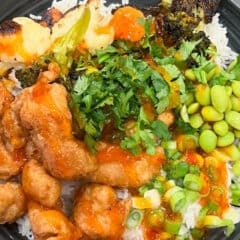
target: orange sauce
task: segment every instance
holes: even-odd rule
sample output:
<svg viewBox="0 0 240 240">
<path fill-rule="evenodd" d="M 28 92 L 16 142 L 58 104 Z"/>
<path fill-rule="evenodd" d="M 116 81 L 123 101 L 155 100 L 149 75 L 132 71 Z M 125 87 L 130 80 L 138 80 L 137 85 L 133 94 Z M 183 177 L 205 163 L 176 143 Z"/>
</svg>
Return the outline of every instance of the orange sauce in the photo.
<svg viewBox="0 0 240 240">
<path fill-rule="evenodd" d="M 162 150 L 161 151 L 157 151 L 154 155 L 150 155 L 144 152 L 140 153 L 141 154 L 134 155 L 127 151 L 122 149 L 119 145 L 115 145 L 106 143 L 105 145 L 105 142 L 103 148 L 99 149 L 99 150 L 96 156 L 99 163 L 115 162 L 119 162 L 125 164 L 129 164 L 127 163 L 138 161 L 142 159 L 143 158 L 147 159 L 151 159 L 152 162 L 157 162 L 161 161 L 162 164 L 165 160 L 164 154 Z"/>
<path fill-rule="evenodd" d="M 33 60 L 33 56 L 30 55 L 24 48 L 23 42 L 22 31 L 18 31 L 17 33 L 10 35 L 0 35 L 0 55 L 3 57 L 13 57 L 17 56 L 22 58 L 24 61 L 29 62 L 32 60 Z"/>
<path fill-rule="evenodd" d="M 206 157 L 204 167 L 202 168 L 202 172 L 201 177 L 203 181 L 203 186 L 201 192 L 201 194 L 205 194 L 208 196 L 201 198 L 200 203 L 202 206 L 206 206 L 209 202 L 212 202 L 218 205 L 219 207 L 215 213 L 216 215 L 221 216 L 226 209 L 229 208 L 228 189 L 228 175 L 226 163 L 225 161 L 211 157 Z"/>
</svg>

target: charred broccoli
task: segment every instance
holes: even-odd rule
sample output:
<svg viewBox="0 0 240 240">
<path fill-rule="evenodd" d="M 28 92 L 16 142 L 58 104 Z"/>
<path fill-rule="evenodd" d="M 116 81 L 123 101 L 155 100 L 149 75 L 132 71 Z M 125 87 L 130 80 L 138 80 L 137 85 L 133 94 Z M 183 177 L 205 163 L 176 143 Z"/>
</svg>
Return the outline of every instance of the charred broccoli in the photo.
<svg viewBox="0 0 240 240">
<path fill-rule="evenodd" d="M 22 69 L 16 70 L 15 75 L 17 79 L 18 79 L 21 84 L 22 88 L 25 88 L 30 86 L 34 84 L 37 80 L 39 75 L 42 70 L 43 66 L 37 63 L 35 63 L 29 67 Z"/>
</svg>

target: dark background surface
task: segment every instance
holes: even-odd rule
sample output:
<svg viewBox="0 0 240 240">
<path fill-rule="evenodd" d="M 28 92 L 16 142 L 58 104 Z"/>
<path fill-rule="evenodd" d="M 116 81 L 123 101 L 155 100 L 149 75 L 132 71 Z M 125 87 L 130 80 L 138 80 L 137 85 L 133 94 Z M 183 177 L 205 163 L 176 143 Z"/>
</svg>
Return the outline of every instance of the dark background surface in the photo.
<svg viewBox="0 0 240 240">
<path fill-rule="evenodd" d="M 221 21 L 228 29 L 228 35 L 230 42 L 230 47 L 234 50 L 240 53 L 240 0 L 222 0 L 218 11 L 219 11 L 221 17 Z M 36 14 L 40 13 L 51 5 L 52 0 L 0 0 L 0 22 L 6 19 L 10 19 L 13 17 L 26 15 L 27 16 L 31 13 Z M 9 225 L 0 225 L 0 240 L 26 240 L 26 238 L 21 237 L 17 232 L 17 228 L 15 224 Z M 222 229 L 213 229 L 207 233 L 207 240 L 240 240 L 240 224 L 238 224 L 234 233 L 228 238 L 224 236 Z M 140 7 L 156 6 L 160 0 L 130 0 L 130 4 Z M 116 3 L 120 1 L 114 0 L 108 1 L 108 2 Z"/>
</svg>

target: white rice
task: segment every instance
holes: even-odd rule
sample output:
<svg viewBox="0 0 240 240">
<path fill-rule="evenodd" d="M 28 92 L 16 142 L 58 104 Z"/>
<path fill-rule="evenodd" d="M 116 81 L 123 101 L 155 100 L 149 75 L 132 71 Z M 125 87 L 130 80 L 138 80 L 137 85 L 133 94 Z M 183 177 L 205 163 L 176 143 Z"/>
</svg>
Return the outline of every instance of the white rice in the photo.
<svg viewBox="0 0 240 240">
<path fill-rule="evenodd" d="M 226 68 L 230 62 L 236 59 L 237 55 L 228 45 L 229 39 L 228 41 L 227 32 L 227 28 L 226 28 L 220 23 L 219 19 L 220 15 L 216 14 L 213 18 L 212 22 L 206 25 L 204 30 L 206 34 L 212 42 L 216 46 L 218 55 L 216 59 L 217 64 L 223 67 L 224 68 Z"/>
<path fill-rule="evenodd" d="M 213 19 L 212 23 L 206 25 L 204 30 L 206 34 L 215 45 L 216 45 L 217 51 L 219 55 L 216 60 L 219 65 L 225 67 L 234 59 L 236 58 L 237 54 L 231 50 L 228 46 L 227 29 L 223 25 L 219 23 L 219 14 L 216 14 Z M 201 209 L 201 205 L 198 203 L 194 203 L 187 208 L 183 216 L 183 225 L 180 231 L 182 234 L 186 233 L 189 229 L 194 227 L 196 223 L 197 218 Z M 64 212 L 69 214 L 71 210 L 67 202 L 72 202 L 74 193 L 79 184 L 75 182 L 64 182 L 62 189 L 62 197 L 64 204 Z M 78 1 L 80 0 L 53 0 L 52 7 L 56 7 L 64 13 L 78 4 L 84 4 L 87 0 Z M 32 240 L 34 239 L 31 231 L 31 227 L 27 215 L 17 220 L 18 228 L 19 233 L 28 238 L 26 239 Z M 143 233 L 140 227 L 135 230 L 130 230 L 126 229 L 122 237 L 125 240 L 144 240 Z M 114 9 L 120 5 L 112 3 L 107 8 L 105 5 L 107 0 L 102 0 L 102 11 L 104 14 L 108 14 Z M 117 190 L 118 197 L 122 199 L 129 198 L 130 196 L 129 192 L 125 188 Z M 121 5 L 125 5 L 129 4 L 129 0 L 123 0 Z M 30 15 L 34 19 L 38 19 L 38 16 Z"/>
<path fill-rule="evenodd" d="M 194 203 L 188 206 L 183 215 L 183 226 L 187 228 L 185 229 L 189 229 L 187 230 L 194 228 L 196 225 L 196 221 L 199 215 L 199 213 L 202 208 L 202 206 L 197 202 Z"/>
<path fill-rule="evenodd" d="M 125 240 L 144 240 L 143 233 L 141 228 L 137 228 L 139 229 L 132 230 L 126 229 L 122 236 L 122 239 Z"/>
<path fill-rule="evenodd" d="M 30 240 L 34 240 L 33 234 L 31 230 L 31 227 L 28 216 L 26 215 L 24 215 L 24 216 L 16 221 L 16 222 L 18 225 L 18 231 L 21 235 L 26 237 L 26 238 Z"/>
</svg>

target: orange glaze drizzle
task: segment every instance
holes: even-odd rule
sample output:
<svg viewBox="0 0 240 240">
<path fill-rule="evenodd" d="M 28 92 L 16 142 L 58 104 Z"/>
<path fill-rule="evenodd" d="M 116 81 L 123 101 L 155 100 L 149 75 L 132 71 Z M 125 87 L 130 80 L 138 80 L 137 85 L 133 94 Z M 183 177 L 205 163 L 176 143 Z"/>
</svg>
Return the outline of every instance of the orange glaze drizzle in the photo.
<svg viewBox="0 0 240 240">
<path fill-rule="evenodd" d="M 96 156 L 99 163 L 114 162 L 119 162 L 124 164 L 128 164 L 131 162 L 139 161 L 144 158 L 152 161 L 158 163 L 160 160 L 163 164 L 164 160 L 164 155 L 163 151 L 159 152 L 157 152 L 153 155 L 150 155 L 144 152 L 140 153 L 141 154 L 134 155 L 127 151 L 123 150 L 120 146 L 106 143 L 104 143 L 104 146 L 100 149 L 99 150 Z"/>
<path fill-rule="evenodd" d="M 203 164 L 202 161 L 195 152 L 187 151 L 184 156 L 186 160 L 189 164 L 196 165 L 200 166 L 201 172 L 200 176 L 202 180 L 203 184 L 202 188 L 200 193 L 204 196 L 200 200 L 200 204 L 205 207 L 209 202 L 213 202 L 219 206 L 215 214 L 221 217 L 221 216 L 226 209 L 229 208 L 228 189 L 228 175 L 226 163 L 223 159 L 206 155 L 208 156 L 203 156 L 204 162 Z"/>
<path fill-rule="evenodd" d="M 28 63 L 32 61 L 35 57 L 31 56 L 24 48 L 23 42 L 22 31 L 18 31 L 17 33 L 10 35 L 0 35 L 0 55 L 3 57 L 19 57 L 23 58 L 24 61 Z"/>
<path fill-rule="evenodd" d="M 203 197 L 200 201 L 201 206 L 205 206 L 210 202 L 216 203 L 219 207 L 217 211 L 216 210 L 216 215 L 221 216 L 226 209 L 229 208 L 228 189 L 228 174 L 227 169 L 226 162 L 221 159 L 217 159 L 212 157 L 206 157 L 205 160 L 204 166 L 202 169 L 202 179 L 203 177 L 205 183 L 203 186 L 201 193 L 203 194 L 208 192 L 210 193 L 206 196 L 208 197 Z"/>
</svg>

